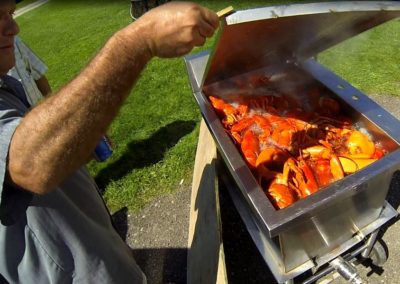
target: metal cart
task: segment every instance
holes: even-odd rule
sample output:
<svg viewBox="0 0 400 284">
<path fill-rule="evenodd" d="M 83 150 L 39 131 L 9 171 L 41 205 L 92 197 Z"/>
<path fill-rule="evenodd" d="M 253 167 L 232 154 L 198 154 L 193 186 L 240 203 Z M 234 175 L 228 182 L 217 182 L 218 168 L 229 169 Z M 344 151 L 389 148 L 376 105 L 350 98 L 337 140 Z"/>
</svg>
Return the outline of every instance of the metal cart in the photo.
<svg viewBox="0 0 400 284">
<path fill-rule="evenodd" d="M 357 273 L 349 261 L 359 255 L 384 260 L 385 256 L 376 240 L 380 228 L 398 213 L 385 200 L 393 173 L 400 168 L 400 134 L 399 121 L 357 89 L 313 59 L 320 52 L 342 41 L 385 22 L 400 16 L 400 3 L 392 1 L 342 2 L 304 4 L 270 7 L 239 11 L 222 20 L 214 50 L 186 57 L 186 64 L 194 96 L 224 162 L 230 173 L 232 183 L 230 193 L 239 212 L 258 249 L 279 283 L 288 283 L 306 271 L 313 271 L 314 275 L 304 283 L 311 283 L 335 269 L 349 281 L 360 283 Z M 276 210 L 265 195 L 222 125 L 207 98 L 211 94 L 245 93 L 252 82 L 246 81 L 256 73 L 271 77 L 275 74 L 283 74 L 289 70 L 301 73 L 310 82 L 325 87 L 335 99 L 339 100 L 353 120 L 366 129 L 389 152 L 386 156 L 363 169 L 303 199 L 284 209 Z"/>
</svg>

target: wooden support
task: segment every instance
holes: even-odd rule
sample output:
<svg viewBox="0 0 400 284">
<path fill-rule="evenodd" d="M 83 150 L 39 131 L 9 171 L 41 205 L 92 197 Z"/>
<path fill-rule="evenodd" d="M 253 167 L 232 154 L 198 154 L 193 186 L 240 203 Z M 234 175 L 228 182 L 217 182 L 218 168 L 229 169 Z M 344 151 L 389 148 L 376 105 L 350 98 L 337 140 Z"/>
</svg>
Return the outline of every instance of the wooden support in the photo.
<svg viewBox="0 0 400 284">
<path fill-rule="evenodd" d="M 218 185 L 216 167 L 217 151 L 212 137 L 204 121 L 202 119 L 200 130 L 195 163 L 193 177 L 191 201 L 189 231 L 187 273 L 187 283 L 193 284 L 202 283 L 217 283 L 226 284 L 227 282 L 222 240 L 220 212 L 218 194 Z"/>
</svg>

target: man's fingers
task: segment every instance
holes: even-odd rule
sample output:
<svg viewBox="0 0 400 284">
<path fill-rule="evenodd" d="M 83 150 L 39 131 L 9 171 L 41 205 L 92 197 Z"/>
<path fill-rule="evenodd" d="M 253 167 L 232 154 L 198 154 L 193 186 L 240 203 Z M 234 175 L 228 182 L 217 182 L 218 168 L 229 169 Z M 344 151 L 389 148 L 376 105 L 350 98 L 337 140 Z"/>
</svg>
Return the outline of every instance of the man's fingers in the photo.
<svg viewBox="0 0 400 284">
<path fill-rule="evenodd" d="M 204 45 L 205 41 L 206 41 L 206 37 L 201 34 L 200 33 L 197 29 L 195 32 L 194 30 L 193 37 L 193 45 L 196 46 L 200 46 Z"/>
<path fill-rule="evenodd" d="M 206 40 L 206 37 L 205 37 L 199 33 L 198 29 L 192 29 L 191 31 L 187 31 L 183 33 L 181 38 L 181 42 L 175 49 L 178 56 L 180 56 L 188 53 L 196 46 L 203 46 Z"/>
<path fill-rule="evenodd" d="M 217 14 L 211 10 L 207 9 L 208 8 L 204 8 L 200 11 L 202 12 L 203 19 L 210 25 L 214 28 L 214 30 L 218 28 L 219 24 L 219 19 Z"/>
<path fill-rule="evenodd" d="M 200 20 L 199 26 L 198 29 L 199 33 L 204 37 L 212 37 L 214 33 L 215 30 L 214 27 L 209 24 L 209 23 L 204 20 Z"/>
</svg>

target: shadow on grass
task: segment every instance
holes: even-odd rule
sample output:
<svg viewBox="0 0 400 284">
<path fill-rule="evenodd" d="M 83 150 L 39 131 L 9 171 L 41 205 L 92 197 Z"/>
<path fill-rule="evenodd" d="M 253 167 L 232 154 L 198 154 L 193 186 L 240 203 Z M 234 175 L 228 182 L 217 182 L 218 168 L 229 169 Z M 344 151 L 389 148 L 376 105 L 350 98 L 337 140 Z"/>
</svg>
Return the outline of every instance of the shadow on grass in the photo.
<svg viewBox="0 0 400 284">
<path fill-rule="evenodd" d="M 104 193 L 105 188 L 111 180 L 117 180 L 123 177 L 133 169 L 143 168 L 154 164 L 162 160 L 167 150 L 171 148 L 183 137 L 193 131 L 196 125 L 196 121 L 176 121 L 161 128 L 150 137 L 148 139 L 129 142 L 127 151 L 118 160 L 112 163 L 102 170 L 96 175 L 95 179 L 100 189 L 101 193 Z"/>
</svg>

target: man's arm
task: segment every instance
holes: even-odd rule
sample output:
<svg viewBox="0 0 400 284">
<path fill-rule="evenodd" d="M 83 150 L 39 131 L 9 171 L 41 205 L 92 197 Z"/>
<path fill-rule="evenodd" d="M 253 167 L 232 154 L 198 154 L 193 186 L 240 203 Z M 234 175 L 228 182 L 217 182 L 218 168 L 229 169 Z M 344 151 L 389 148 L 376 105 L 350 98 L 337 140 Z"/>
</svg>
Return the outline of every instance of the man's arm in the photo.
<svg viewBox="0 0 400 284">
<path fill-rule="evenodd" d="M 27 114 L 17 128 L 12 139 L 9 152 L 8 166 L 9 176 L 14 183 L 32 192 L 41 194 L 50 192 L 69 175 L 86 161 L 100 138 L 106 131 L 146 64 L 153 56 L 166 57 L 173 57 L 182 55 L 190 51 L 193 47 L 204 44 L 205 38 L 211 36 L 218 25 L 218 18 L 214 12 L 194 4 L 181 2 L 172 2 L 152 10 L 130 25 L 114 34 L 96 56 L 80 74 L 56 94 L 50 97 Z"/>
</svg>

